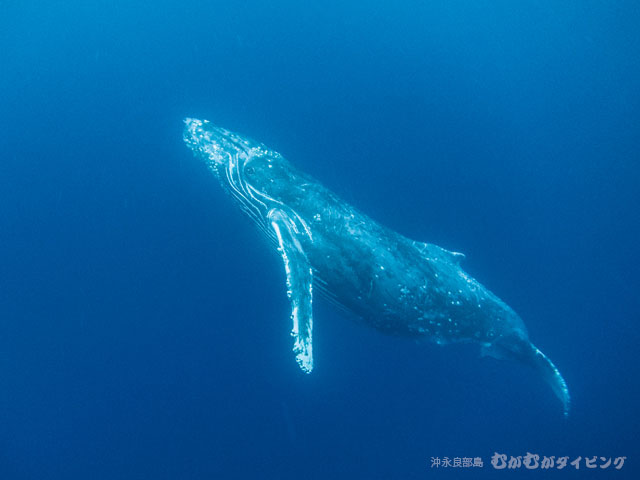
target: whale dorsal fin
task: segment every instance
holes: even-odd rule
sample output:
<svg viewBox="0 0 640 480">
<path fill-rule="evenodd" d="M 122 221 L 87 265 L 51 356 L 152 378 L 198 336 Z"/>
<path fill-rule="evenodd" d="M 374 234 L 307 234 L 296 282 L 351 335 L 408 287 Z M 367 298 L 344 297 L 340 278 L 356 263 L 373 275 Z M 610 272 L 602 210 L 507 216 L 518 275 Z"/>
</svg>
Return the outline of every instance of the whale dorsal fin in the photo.
<svg viewBox="0 0 640 480">
<path fill-rule="evenodd" d="M 278 241 L 280 254 L 283 260 L 286 274 L 287 294 L 290 300 L 292 310 L 291 317 L 293 324 L 291 334 L 294 338 L 293 350 L 298 364 L 305 373 L 310 373 L 313 368 L 312 341 L 312 327 L 313 323 L 312 308 L 312 294 L 313 272 L 297 236 L 301 234 L 306 235 L 307 233 L 298 229 L 294 220 L 284 211 L 280 209 L 272 209 L 267 216 Z"/>
<path fill-rule="evenodd" d="M 456 263 L 460 263 L 462 260 L 466 258 L 465 254 L 460 252 L 448 251 L 445 250 L 451 257 Z"/>
<path fill-rule="evenodd" d="M 414 241 L 413 245 L 420 253 L 423 257 L 431 259 L 440 256 L 442 256 L 448 260 L 458 264 L 465 258 L 465 254 L 458 252 L 450 251 L 436 245 L 423 242 Z"/>
</svg>

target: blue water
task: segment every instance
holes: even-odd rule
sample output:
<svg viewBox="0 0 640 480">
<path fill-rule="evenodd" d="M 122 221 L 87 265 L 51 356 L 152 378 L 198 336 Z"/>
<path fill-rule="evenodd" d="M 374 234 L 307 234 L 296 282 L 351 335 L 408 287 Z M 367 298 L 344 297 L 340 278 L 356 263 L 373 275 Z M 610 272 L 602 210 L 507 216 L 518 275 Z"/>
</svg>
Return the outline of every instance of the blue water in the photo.
<svg viewBox="0 0 640 480">
<path fill-rule="evenodd" d="M 0 2 L 0 479 L 356 479 L 496 478 L 489 460 L 492 454 L 627 457 L 622 470 L 598 469 L 593 478 L 638 478 L 640 386 L 639 346 L 640 134 L 640 9 L 636 1 L 341 1 L 140 2 L 140 1 Z M 308 376 L 300 372 L 291 353 L 290 322 L 281 262 L 211 176 L 181 142 L 183 117 L 202 117 L 265 142 L 370 216 L 410 237 L 466 253 L 465 268 L 515 309 L 525 319 L 531 338 L 561 369 L 573 396 L 568 420 L 550 389 L 532 372 L 516 364 L 481 357 L 474 346 L 439 347 L 386 336 L 354 324 L 319 299 L 315 306 L 315 372 Z M 482 457 L 484 468 L 431 470 L 430 458 Z M 522 469 L 503 475 L 546 479 L 545 472 Z M 554 476 L 574 478 L 586 470 L 584 460 L 578 473 L 571 465 Z"/>
</svg>

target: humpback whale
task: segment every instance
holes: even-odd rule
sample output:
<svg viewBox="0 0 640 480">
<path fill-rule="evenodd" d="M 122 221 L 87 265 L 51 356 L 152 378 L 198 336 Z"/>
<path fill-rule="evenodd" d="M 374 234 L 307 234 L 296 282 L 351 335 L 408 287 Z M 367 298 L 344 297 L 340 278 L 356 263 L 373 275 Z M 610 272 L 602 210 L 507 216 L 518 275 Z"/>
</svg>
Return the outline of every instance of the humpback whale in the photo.
<svg viewBox="0 0 640 480">
<path fill-rule="evenodd" d="M 313 368 L 313 295 L 317 291 L 364 323 L 387 334 L 429 339 L 437 344 L 472 342 L 480 345 L 483 354 L 515 360 L 534 369 L 548 383 L 568 414 L 570 399 L 568 388 L 560 372 L 547 356 L 531 343 L 524 322 L 511 308 L 461 268 L 462 254 L 431 244 L 411 240 L 381 225 L 345 202 L 313 178 L 297 169 L 280 154 L 264 145 L 203 120 L 187 118 L 185 122 L 184 141 L 218 178 L 223 187 L 262 231 L 281 255 L 286 275 L 287 294 L 291 305 L 293 348 L 298 365 L 309 374 Z"/>
</svg>

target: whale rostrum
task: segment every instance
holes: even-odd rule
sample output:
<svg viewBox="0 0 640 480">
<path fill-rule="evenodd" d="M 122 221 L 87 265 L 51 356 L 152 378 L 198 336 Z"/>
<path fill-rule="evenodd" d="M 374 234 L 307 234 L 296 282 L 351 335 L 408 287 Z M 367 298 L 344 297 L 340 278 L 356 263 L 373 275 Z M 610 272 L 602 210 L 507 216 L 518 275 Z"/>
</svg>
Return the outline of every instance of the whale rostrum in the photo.
<svg viewBox="0 0 640 480">
<path fill-rule="evenodd" d="M 506 304 L 462 269 L 460 264 L 465 255 L 432 244 L 413 241 L 381 225 L 345 202 L 313 178 L 299 170 L 278 153 L 259 143 L 203 120 L 187 118 L 185 122 L 184 139 L 196 156 L 204 161 L 226 190 L 269 239 L 282 257 L 286 274 L 287 293 L 291 304 L 293 348 L 299 368 L 308 373 L 313 370 L 313 296 L 318 292 L 365 324 L 388 334 L 428 339 L 438 344 L 472 342 L 480 345 L 483 354 L 516 360 L 535 369 L 551 387 L 562 403 L 565 415 L 569 412 L 570 397 L 566 383 L 555 365 L 529 340 L 527 330 L 521 318 Z"/>
</svg>

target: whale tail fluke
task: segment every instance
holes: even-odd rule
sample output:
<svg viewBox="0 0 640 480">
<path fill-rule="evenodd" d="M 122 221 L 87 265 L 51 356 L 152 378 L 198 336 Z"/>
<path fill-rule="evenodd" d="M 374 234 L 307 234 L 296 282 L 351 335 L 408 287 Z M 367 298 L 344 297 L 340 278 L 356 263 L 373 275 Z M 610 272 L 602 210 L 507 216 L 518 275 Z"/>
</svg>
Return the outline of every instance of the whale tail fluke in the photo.
<svg viewBox="0 0 640 480">
<path fill-rule="evenodd" d="M 534 369 L 542 377 L 562 403 L 565 417 L 568 416 L 570 408 L 570 397 L 569 390 L 566 383 L 559 370 L 547 356 L 529 341 L 525 338 L 517 337 L 508 337 L 494 343 L 482 350 L 487 354 L 499 358 L 512 358 Z"/>
</svg>

